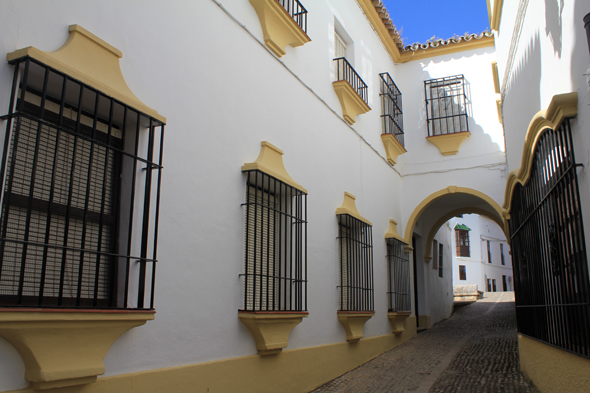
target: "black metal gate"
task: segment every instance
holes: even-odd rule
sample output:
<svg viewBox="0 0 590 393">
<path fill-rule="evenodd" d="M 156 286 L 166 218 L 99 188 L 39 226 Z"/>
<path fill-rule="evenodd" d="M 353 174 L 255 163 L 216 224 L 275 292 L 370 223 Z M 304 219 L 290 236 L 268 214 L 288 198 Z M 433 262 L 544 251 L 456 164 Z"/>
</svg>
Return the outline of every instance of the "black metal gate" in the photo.
<svg viewBox="0 0 590 393">
<path fill-rule="evenodd" d="M 588 266 L 576 169 L 580 164 L 575 163 L 573 144 L 569 120 L 566 119 L 557 130 L 546 129 L 538 140 L 534 154 L 530 178 L 524 186 L 517 185 L 513 194 L 509 221 L 514 274 L 518 331 L 522 334 L 586 357 L 590 357 L 590 303 Z"/>
</svg>

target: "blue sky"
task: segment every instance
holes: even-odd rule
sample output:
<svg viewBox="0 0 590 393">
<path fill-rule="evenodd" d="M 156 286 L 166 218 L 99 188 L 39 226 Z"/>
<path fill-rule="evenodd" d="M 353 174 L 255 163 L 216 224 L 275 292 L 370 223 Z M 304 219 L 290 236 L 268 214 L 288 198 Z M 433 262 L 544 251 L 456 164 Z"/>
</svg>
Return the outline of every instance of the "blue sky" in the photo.
<svg viewBox="0 0 590 393">
<path fill-rule="evenodd" d="M 405 45 L 417 42 L 423 43 L 434 35 L 438 38 L 448 39 L 455 34 L 462 35 L 467 32 L 472 33 L 480 33 L 489 28 L 489 23 L 486 0 L 448 0 L 444 1 L 436 0 L 382 0 L 398 30 L 403 29 L 401 33 Z"/>
</svg>

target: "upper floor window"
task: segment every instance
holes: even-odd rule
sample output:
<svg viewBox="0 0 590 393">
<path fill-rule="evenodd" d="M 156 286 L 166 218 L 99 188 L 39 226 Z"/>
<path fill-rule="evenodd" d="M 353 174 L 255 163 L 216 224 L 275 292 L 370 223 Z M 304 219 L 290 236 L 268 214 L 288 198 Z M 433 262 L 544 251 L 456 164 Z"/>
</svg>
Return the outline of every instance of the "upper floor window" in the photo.
<svg viewBox="0 0 590 393">
<path fill-rule="evenodd" d="M 463 75 L 457 75 L 448 77 L 433 79 L 424 81 L 427 116 L 428 132 L 428 136 L 443 135 L 469 131 L 466 104 L 465 82 Z"/>
<path fill-rule="evenodd" d="M 372 226 L 348 214 L 338 214 L 338 242 L 340 265 L 340 311 L 374 311 L 373 268 Z"/>
<path fill-rule="evenodd" d="M 487 247 L 488 263 L 492 264 L 491 263 L 493 262 L 492 257 L 491 245 L 489 239 L 487 242 L 486 240 Z"/>
<path fill-rule="evenodd" d="M 466 266 L 464 265 L 459 265 L 459 280 L 466 280 Z"/>
<path fill-rule="evenodd" d="M 0 178 L 4 178 L 0 227 L 0 305 L 5 306 L 63 307 L 72 308 L 126 308 L 153 309 L 158 217 L 164 123 L 137 110 L 32 58 L 24 57 L 13 61 L 15 68 L 10 108 L 7 118 L 7 130 Z"/>
<path fill-rule="evenodd" d="M 244 311 L 301 311 L 307 309 L 307 243 L 307 193 L 259 170 L 246 170 L 247 182 L 245 208 L 245 261 L 244 286 Z"/>
<path fill-rule="evenodd" d="M 398 88 L 391 78 L 389 73 L 380 73 L 381 85 L 380 92 L 382 111 L 382 125 L 384 134 L 392 134 L 403 147 L 404 145 L 403 117 L 402 108 L 402 95 Z"/>
<path fill-rule="evenodd" d="M 469 234 L 470 228 L 462 224 L 457 224 L 455 227 L 456 252 L 456 255 L 460 257 L 470 257 L 470 251 Z"/>
<path fill-rule="evenodd" d="M 439 257 L 438 270 L 438 275 L 441 279 L 443 276 L 443 244 L 441 244 L 443 243 L 439 244 L 438 259 Z"/>
<path fill-rule="evenodd" d="M 505 265 L 505 261 L 504 248 L 504 244 L 502 243 L 500 243 L 500 248 L 501 260 L 501 264 L 504 265 Z"/>
</svg>

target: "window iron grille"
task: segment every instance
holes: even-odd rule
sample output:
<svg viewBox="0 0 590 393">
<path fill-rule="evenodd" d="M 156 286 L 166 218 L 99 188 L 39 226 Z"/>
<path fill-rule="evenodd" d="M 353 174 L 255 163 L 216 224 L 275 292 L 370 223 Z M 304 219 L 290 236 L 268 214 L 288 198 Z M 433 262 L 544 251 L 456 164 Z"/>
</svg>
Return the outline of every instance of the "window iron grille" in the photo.
<svg viewBox="0 0 590 393">
<path fill-rule="evenodd" d="M 373 265 L 372 226 L 348 214 L 337 215 L 339 226 L 338 241 L 340 265 L 340 311 L 374 311 Z"/>
<path fill-rule="evenodd" d="M 380 92 L 382 111 L 381 119 L 382 117 L 383 134 L 392 134 L 403 147 L 404 145 L 403 117 L 402 106 L 402 95 L 398 88 L 391 78 L 389 73 L 381 73 L 381 87 Z"/>
<path fill-rule="evenodd" d="M 2 117 L 7 123 L 0 179 L 4 179 L 0 223 L 0 306 L 5 307 L 23 307 L 153 309 L 164 131 L 164 124 L 34 59 L 24 57 L 13 61 L 14 76 L 8 114 Z"/>
<path fill-rule="evenodd" d="M 276 0 L 287 12 L 294 20 L 301 29 L 307 34 L 307 16 L 308 12 L 302 5 L 299 0 Z"/>
<path fill-rule="evenodd" d="M 590 357 L 590 281 L 576 168 L 582 165 L 576 163 L 569 119 L 565 119 L 557 130 L 546 129 L 541 135 L 535 147 L 530 178 L 525 185 L 517 185 L 512 196 L 509 225 L 510 230 L 518 331 L 522 334 L 585 357 Z"/>
<path fill-rule="evenodd" d="M 424 81 L 427 116 L 428 136 L 442 135 L 469 131 L 466 103 L 467 99 L 466 96 L 464 75 L 460 75 L 428 80 Z"/>
<path fill-rule="evenodd" d="M 342 80 L 347 81 L 350 85 L 356 92 L 363 101 L 368 104 L 368 88 L 364 81 L 360 77 L 354 69 L 350 64 L 344 57 L 340 57 L 335 59 L 334 60 L 336 67 L 336 81 L 340 81 Z"/>
<path fill-rule="evenodd" d="M 245 206 L 245 271 L 242 275 L 244 286 L 244 311 L 307 311 L 307 194 L 274 177 L 257 170 L 246 171 L 247 187 Z"/>
<path fill-rule="evenodd" d="M 387 245 L 388 281 L 388 310 L 391 312 L 411 312 L 411 307 L 410 267 L 409 255 L 406 251 L 406 245 L 400 240 L 393 238 L 386 239 Z"/>
</svg>

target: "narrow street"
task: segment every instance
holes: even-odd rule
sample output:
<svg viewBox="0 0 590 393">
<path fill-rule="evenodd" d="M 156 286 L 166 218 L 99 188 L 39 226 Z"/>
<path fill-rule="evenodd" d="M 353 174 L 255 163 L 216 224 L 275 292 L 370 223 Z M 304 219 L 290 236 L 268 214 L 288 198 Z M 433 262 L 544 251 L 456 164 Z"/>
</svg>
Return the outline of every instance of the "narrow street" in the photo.
<svg viewBox="0 0 590 393">
<path fill-rule="evenodd" d="M 378 357 L 313 391 L 314 393 L 335 392 L 365 393 L 374 392 L 415 392 L 419 393 L 458 392 L 483 393 L 514 392 L 536 392 L 520 372 L 518 361 L 518 350 L 513 292 L 485 293 L 484 299 L 459 309 L 448 319 L 439 323 L 400 346 Z"/>
</svg>

